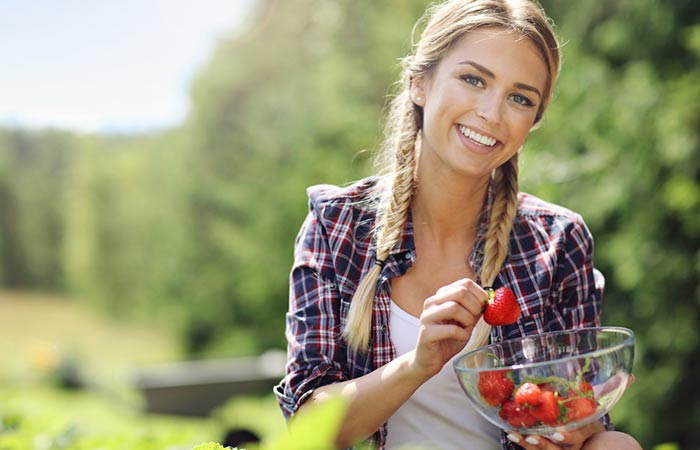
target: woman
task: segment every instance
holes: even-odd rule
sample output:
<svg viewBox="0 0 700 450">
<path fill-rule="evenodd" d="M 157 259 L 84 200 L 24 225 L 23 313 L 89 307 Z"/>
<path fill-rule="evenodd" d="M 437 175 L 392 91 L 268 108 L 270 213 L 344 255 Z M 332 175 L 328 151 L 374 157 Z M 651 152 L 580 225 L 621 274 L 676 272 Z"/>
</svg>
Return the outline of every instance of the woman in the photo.
<svg viewBox="0 0 700 450">
<path fill-rule="evenodd" d="M 603 278 L 593 267 L 593 241 L 580 215 L 517 191 L 518 155 L 530 131 L 539 123 L 550 99 L 559 68 L 559 45 L 542 9 L 528 0 L 452 0 L 432 8 L 414 55 L 405 58 L 401 90 L 391 104 L 383 149 L 388 161 L 386 174 L 365 179 L 347 187 L 319 186 L 309 189 L 310 212 L 297 237 L 287 327 L 289 358 L 286 376 L 275 390 L 286 416 L 337 393 L 349 398 L 349 409 L 336 442 L 342 448 L 372 436 L 379 449 L 414 443 L 432 449 L 472 448 L 479 449 L 514 448 L 515 443 L 527 449 L 640 448 L 630 436 L 612 431 L 608 418 L 571 433 L 540 436 L 504 435 L 468 407 L 449 363 L 456 354 L 487 343 L 538 332 L 599 325 Z M 490 328 L 481 318 L 483 302 L 488 296 L 482 286 L 509 286 L 518 297 L 523 314 L 514 325 Z"/>
</svg>

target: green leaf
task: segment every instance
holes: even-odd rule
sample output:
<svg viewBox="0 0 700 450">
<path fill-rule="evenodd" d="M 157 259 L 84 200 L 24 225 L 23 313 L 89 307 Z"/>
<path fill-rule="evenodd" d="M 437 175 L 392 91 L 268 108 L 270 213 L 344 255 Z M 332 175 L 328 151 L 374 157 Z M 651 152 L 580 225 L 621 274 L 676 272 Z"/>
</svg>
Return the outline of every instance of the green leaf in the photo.
<svg viewBox="0 0 700 450">
<path fill-rule="evenodd" d="M 331 450 L 335 448 L 334 442 L 347 408 L 347 402 L 342 397 L 335 397 L 311 407 L 293 419 L 289 426 L 288 431 L 269 443 L 264 443 L 260 450 Z"/>
</svg>

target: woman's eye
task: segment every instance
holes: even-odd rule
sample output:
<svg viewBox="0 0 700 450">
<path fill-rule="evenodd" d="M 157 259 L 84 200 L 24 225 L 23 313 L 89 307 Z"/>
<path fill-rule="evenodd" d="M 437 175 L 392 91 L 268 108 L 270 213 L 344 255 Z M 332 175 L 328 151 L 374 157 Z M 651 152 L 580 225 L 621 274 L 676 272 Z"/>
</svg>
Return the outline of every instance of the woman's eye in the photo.
<svg viewBox="0 0 700 450">
<path fill-rule="evenodd" d="M 511 94 L 511 99 L 517 103 L 524 106 L 534 106 L 534 103 L 528 98 L 520 94 Z"/>
<path fill-rule="evenodd" d="M 465 82 L 474 86 L 479 87 L 483 87 L 484 83 L 484 82 L 481 78 L 471 75 L 465 75 L 461 77 Z"/>
</svg>

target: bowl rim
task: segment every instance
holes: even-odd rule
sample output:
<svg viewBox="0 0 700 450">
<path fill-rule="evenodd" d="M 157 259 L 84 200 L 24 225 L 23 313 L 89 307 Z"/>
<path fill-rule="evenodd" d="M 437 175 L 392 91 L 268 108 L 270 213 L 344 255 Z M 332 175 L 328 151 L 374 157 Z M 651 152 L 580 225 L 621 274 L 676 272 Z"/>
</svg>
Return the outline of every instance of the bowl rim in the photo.
<svg viewBox="0 0 700 450">
<path fill-rule="evenodd" d="M 571 329 L 532 334 L 505 340 L 480 347 L 465 353 L 457 355 L 452 362 L 454 370 L 460 372 L 482 372 L 507 370 L 545 366 L 552 363 L 551 361 L 543 361 L 527 363 L 522 363 L 505 366 L 485 368 L 472 368 L 459 366 L 459 362 L 470 356 L 502 345 L 506 343 L 531 338 L 538 338 L 556 335 L 576 334 L 582 332 L 599 332 L 603 331 L 614 332 L 625 335 L 625 339 L 618 343 L 609 347 L 584 353 L 577 355 L 567 356 L 556 359 L 557 363 L 598 356 L 612 352 L 634 343 L 635 336 L 634 331 L 627 327 L 615 326 L 600 326 L 598 327 L 583 327 Z"/>
</svg>

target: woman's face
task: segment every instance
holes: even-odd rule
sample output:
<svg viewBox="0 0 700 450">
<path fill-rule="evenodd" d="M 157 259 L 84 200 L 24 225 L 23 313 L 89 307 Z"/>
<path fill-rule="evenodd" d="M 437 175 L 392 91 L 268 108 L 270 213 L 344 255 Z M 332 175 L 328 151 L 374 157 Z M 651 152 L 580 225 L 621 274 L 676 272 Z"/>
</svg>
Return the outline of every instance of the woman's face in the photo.
<svg viewBox="0 0 700 450">
<path fill-rule="evenodd" d="M 547 80 L 547 68 L 533 43 L 517 33 L 490 28 L 467 33 L 459 39 L 450 51 L 428 75 L 414 78 L 411 88 L 412 101 L 424 108 L 419 177 L 426 169 L 444 174 L 451 172 L 479 177 L 489 176 L 491 171 L 508 160 L 520 150 L 534 123 Z"/>
</svg>

